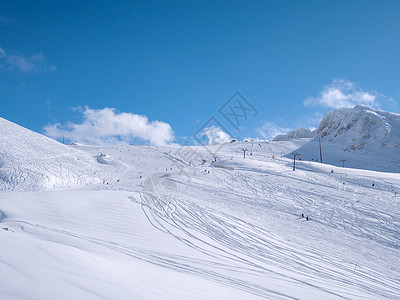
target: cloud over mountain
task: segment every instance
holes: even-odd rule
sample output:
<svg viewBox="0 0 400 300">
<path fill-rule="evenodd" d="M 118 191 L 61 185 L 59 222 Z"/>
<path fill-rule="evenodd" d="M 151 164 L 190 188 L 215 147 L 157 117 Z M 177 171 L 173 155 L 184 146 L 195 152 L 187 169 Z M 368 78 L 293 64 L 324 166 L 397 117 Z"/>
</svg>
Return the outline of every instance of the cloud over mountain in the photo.
<svg viewBox="0 0 400 300">
<path fill-rule="evenodd" d="M 320 92 L 318 97 L 309 97 L 304 101 L 304 105 L 309 106 L 320 106 L 337 109 L 344 108 L 349 108 L 353 107 L 358 104 L 367 105 L 373 107 L 380 107 L 379 97 L 383 96 L 374 91 L 372 92 L 367 92 L 361 89 L 361 87 L 355 83 L 345 79 L 334 79 L 329 85 L 324 86 Z"/>
</svg>

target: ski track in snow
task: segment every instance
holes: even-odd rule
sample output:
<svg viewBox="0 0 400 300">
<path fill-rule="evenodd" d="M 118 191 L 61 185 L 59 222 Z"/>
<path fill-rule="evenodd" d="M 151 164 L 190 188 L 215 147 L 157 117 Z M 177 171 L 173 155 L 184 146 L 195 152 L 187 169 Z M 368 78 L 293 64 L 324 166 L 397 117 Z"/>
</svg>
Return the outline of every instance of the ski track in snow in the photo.
<svg viewBox="0 0 400 300">
<path fill-rule="evenodd" d="M 392 194 L 400 188 L 400 176 L 396 174 L 339 168 L 306 161 L 298 162 L 296 172 L 292 171 L 291 160 L 281 156 L 299 147 L 303 141 L 254 144 L 252 155 L 243 160 L 240 144 L 228 144 L 218 152 L 218 168 L 209 153 L 200 147 L 191 147 L 201 156 L 187 160 L 179 155 L 177 147 L 143 147 L 121 146 L 116 147 L 54 146 L 52 159 L 38 159 L 30 154 L 17 158 L 8 153 L 0 155 L 0 190 L 14 192 L 0 193 L 0 224 L 13 231 L 1 230 L 0 267 L 16 282 L 30 282 L 40 275 L 61 287 L 69 286 L 78 298 L 111 299 L 111 290 L 119 288 L 121 299 L 175 299 L 179 298 L 286 299 L 398 299 L 400 295 L 400 270 L 399 249 L 400 218 L 397 213 L 400 204 Z M 119 271 L 128 274 L 143 264 L 159 282 L 159 293 L 149 288 L 152 284 L 151 279 L 136 279 L 136 287 L 118 277 Z M 0 287 L 0 293 L 30 299 L 29 292 L 22 295 L 11 284 Z M 31 250 L 38 260 L 27 263 L 31 269 L 17 262 L 29 254 Z M 156 175 L 164 180 L 149 189 L 147 179 Z M 75 258 L 71 266 L 60 266 L 60 253 L 65 253 L 64 259 Z M 31 298 L 44 298 L 47 292 L 39 290 L 40 284 Z M 309 222 L 300 217 L 301 212 L 310 217 Z M 103 270 L 101 264 L 116 263 Z M 102 262 L 94 265 L 88 264 L 91 260 Z M 31 192 L 41 190 L 59 190 L 48 192 Z M 60 296 L 55 288 L 52 295 Z M 178 279 L 171 283 L 167 277 Z M 19 254 L 9 255 L 9 250 Z M 186 281 L 187 290 L 181 282 Z"/>
<path fill-rule="evenodd" d="M 247 229 L 239 229 L 239 220 L 228 221 L 213 214 L 207 213 L 193 203 L 184 203 L 180 202 L 175 205 L 174 213 L 164 214 L 158 211 L 146 214 L 153 225 L 163 232 L 174 234 L 166 228 L 164 223 L 174 227 L 207 246 L 222 245 L 230 250 L 229 252 L 217 247 L 223 258 L 229 258 L 253 267 L 263 276 L 271 275 L 271 271 L 268 266 L 279 263 L 280 267 L 296 270 L 296 276 L 291 277 L 286 275 L 286 280 L 299 281 L 304 284 L 308 283 L 301 278 L 306 274 L 316 278 L 322 278 L 336 282 L 340 285 L 351 285 L 351 290 L 369 291 L 372 299 L 375 292 L 390 298 L 392 288 L 399 294 L 398 280 L 394 279 L 386 281 L 379 280 L 376 272 L 370 269 L 360 272 L 357 276 L 368 280 L 368 283 L 354 281 L 349 283 L 350 275 L 343 270 L 348 270 L 352 262 L 344 261 L 338 257 L 326 257 L 326 254 L 311 251 L 311 253 L 297 251 L 294 247 L 283 244 L 279 245 L 272 242 L 278 238 L 265 238 L 266 232 L 256 227 L 252 227 L 252 232 Z M 245 178 L 241 177 L 241 185 L 251 190 L 256 191 L 254 186 L 250 186 Z M 216 243 L 211 244 L 197 238 L 199 232 Z M 203 253 L 213 253 L 213 252 L 197 246 Z M 336 221 L 331 220 L 329 224 L 335 228 Z M 344 220 L 340 220 L 343 227 L 346 227 Z M 232 182 L 239 182 L 237 176 Z M 255 261 L 248 260 L 243 257 L 249 257 Z M 184 239 L 177 237 L 181 241 L 188 242 Z M 190 230 L 194 230 L 197 234 L 193 234 Z M 189 211 L 190 207 L 197 207 Z M 341 296 L 333 292 L 332 295 Z M 156 219 L 162 219 L 162 223 Z M 189 245 L 193 247 L 193 241 Z M 278 272 L 273 275 L 280 275 Z M 245 266 L 240 268 L 244 270 Z M 257 196 L 257 192 L 253 193 Z"/>
</svg>

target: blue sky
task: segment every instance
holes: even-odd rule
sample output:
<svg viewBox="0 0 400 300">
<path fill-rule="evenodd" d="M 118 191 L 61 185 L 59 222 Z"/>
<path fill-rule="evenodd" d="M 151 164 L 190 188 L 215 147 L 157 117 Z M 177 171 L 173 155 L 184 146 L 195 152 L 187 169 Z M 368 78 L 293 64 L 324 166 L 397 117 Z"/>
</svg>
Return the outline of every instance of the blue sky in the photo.
<svg viewBox="0 0 400 300">
<path fill-rule="evenodd" d="M 60 138 L 61 131 L 72 140 L 86 137 L 86 142 L 95 143 L 122 141 L 135 141 L 157 143 L 194 141 L 192 137 L 206 124 L 224 127 L 232 136 L 270 138 L 275 134 L 299 127 L 316 127 L 320 118 L 330 110 L 360 103 L 399 113 L 400 83 L 399 79 L 400 61 L 400 1 L 65 1 L 15 1 L 0 3 L 0 116 L 30 129 Z M 255 110 L 238 127 L 232 126 L 219 110 L 238 90 Z M 220 123 L 207 123 L 212 117 Z"/>
</svg>

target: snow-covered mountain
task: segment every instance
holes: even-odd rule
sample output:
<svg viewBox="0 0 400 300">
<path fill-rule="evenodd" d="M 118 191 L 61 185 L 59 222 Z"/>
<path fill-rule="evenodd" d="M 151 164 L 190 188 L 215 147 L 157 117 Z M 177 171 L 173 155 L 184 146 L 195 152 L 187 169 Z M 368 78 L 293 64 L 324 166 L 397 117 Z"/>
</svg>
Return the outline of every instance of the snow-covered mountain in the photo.
<svg viewBox="0 0 400 300">
<path fill-rule="evenodd" d="M 9 190 L 46 190 L 58 188 L 72 187 L 100 181 L 95 177 L 95 159 L 85 152 L 73 148 L 59 143 L 54 140 L 34 132 L 1 118 L 0 119 L 0 191 Z"/>
<path fill-rule="evenodd" d="M 278 141 L 291 140 L 301 138 L 311 138 L 314 136 L 314 132 L 311 131 L 311 130 L 303 128 L 299 128 L 289 132 L 286 134 L 280 134 L 275 137 L 274 137 L 273 141 Z"/>
<path fill-rule="evenodd" d="M 165 146 L 161 147 L 119 146 L 102 147 L 77 145 L 65 146 L 0 118 L 1 191 L 0 199 L 0 299 L 7 299 L 235 299 L 400 299 L 399 210 L 400 174 L 337 167 L 305 160 L 296 163 L 296 172 L 292 168 L 292 159 L 284 155 L 310 144 L 309 139 L 231 143 L 201 146 Z M 350 155 L 354 161 L 362 162 L 365 156 L 355 157 L 356 151 L 341 151 Z M 322 145 L 326 154 L 328 142 L 325 135 Z"/>
<path fill-rule="evenodd" d="M 332 111 L 325 116 L 321 121 L 317 130 L 316 135 L 321 137 L 325 141 L 329 143 L 334 143 L 340 146 L 340 150 L 348 152 L 359 151 L 375 153 L 382 151 L 400 151 L 400 115 L 398 114 L 375 109 L 366 106 L 358 105 L 353 108 L 348 108 Z"/>
<path fill-rule="evenodd" d="M 388 112 L 361 105 L 358 105 L 353 108 L 345 108 L 329 112 L 321 121 L 317 129 L 312 132 L 304 131 L 304 129 L 295 130 L 284 136 L 278 136 L 273 140 L 290 140 L 305 136 L 295 133 L 298 132 L 307 134 L 314 138 L 295 151 L 300 153 L 303 160 L 311 160 L 320 161 L 319 137 L 321 142 L 323 162 L 335 165 L 346 165 L 355 168 L 367 169 L 390 172 L 400 172 L 400 161 L 398 157 L 400 154 L 400 115 L 395 113 Z M 288 157 L 292 156 L 289 152 Z"/>
</svg>

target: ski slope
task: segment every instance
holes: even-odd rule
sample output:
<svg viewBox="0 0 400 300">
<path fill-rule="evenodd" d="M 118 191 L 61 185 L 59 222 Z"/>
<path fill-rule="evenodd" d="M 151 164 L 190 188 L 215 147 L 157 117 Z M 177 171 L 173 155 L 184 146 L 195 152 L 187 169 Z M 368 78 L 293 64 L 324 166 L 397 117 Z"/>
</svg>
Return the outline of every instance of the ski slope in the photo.
<svg viewBox="0 0 400 300">
<path fill-rule="evenodd" d="M 51 190 L 61 188 L 73 187 L 95 182 L 98 180 L 94 175 L 96 171 L 95 159 L 84 152 L 78 150 L 61 144 L 51 139 L 17 125 L 0 117 L 0 190 L 11 190 L 15 191 L 36 190 Z"/>
<path fill-rule="evenodd" d="M 292 160 L 284 155 L 304 146 L 309 140 L 233 143 L 203 147 L 155 146 L 122 146 L 104 147 L 63 145 L 21 128 L 21 136 L 11 141 L 16 146 L 8 145 L 10 139 L 1 139 L 2 165 L 0 169 L 2 176 L 0 199 L 0 227 L 8 230 L 0 230 L 0 293 L 4 299 L 342 299 L 400 299 L 400 224 L 398 192 L 400 188 L 400 174 L 345 168 L 309 161 L 296 162 L 296 171 L 292 171 Z M 57 167 L 61 163 L 68 170 L 70 177 L 61 177 Z M 242 148 L 248 150 L 244 160 Z M 22 140 L 29 141 L 25 147 Z M 302 213 L 310 219 L 301 218 Z M 5 123 L 14 128 L 15 124 Z"/>
</svg>

